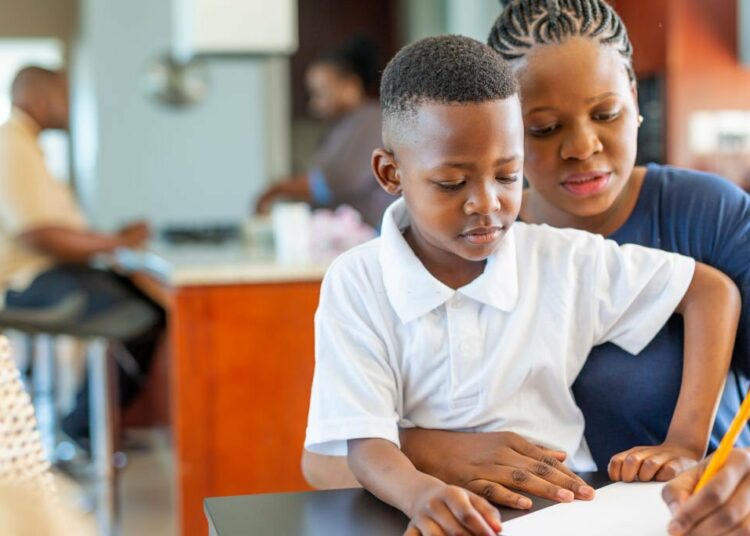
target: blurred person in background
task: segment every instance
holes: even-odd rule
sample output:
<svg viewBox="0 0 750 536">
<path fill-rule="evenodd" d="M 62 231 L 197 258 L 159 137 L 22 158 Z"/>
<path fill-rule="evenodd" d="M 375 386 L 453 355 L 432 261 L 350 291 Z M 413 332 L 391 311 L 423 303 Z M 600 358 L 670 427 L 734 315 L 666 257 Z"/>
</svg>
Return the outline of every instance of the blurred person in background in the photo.
<svg viewBox="0 0 750 536">
<path fill-rule="evenodd" d="M 392 200 L 379 186 L 372 173 L 370 163 L 372 151 L 381 145 L 381 122 L 379 104 L 368 98 L 368 89 L 378 81 L 377 49 L 368 39 L 356 38 L 341 47 L 317 59 L 306 71 L 306 84 L 310 97 L 310 110 L 313 115 L 332 123 L 330 130 L 317 150 L 309 170 L 306 174 L 283 179 L 269 186 L 256 202 L 256 212 L 266 213 L 275 200 L 308 201 L 314 208 L 323 207 L 333 208 L 346 204 L 357 210 L 365 223 L 379 229 L 383 213 Z"/>
<path fill-rule="evenodd" d="M 0 126 L 0 296 L 6 307 L 39 308 L 52 306 L 75 291 L 86 295 L 86 305 L 80 321 L 114 307 L 126 300 L 148 300 L 129 280 L 112 272 L 91 267 L 90 263 L 97 255 L 109 253 L 118 248 L 142 246 L 149 237 L 149 228 L 145 222 L 133 222 L 115 233 L 100 233 L 90 228 L 68 185 L 57 181 L 49 172 L 37 137 L 45 129 L 67 129 L 69 121 L 67 79 L 64 73 L 31 66 L 19 70 L 12 84 L 12 112 L 8 121 Z M 158 321 L 132 340 L 122 341 L 130 358 L 126 369 L 118 362 L 120 405 L 127 405 L 139 391 L 163 329 L 163 313 L 159 308 Z M 78 394 L 75 409 L 62 421 L 63 430 L 80 445 L 86 446 L 88 435 L 88 386 L 84 384 Z"/>
</svg>

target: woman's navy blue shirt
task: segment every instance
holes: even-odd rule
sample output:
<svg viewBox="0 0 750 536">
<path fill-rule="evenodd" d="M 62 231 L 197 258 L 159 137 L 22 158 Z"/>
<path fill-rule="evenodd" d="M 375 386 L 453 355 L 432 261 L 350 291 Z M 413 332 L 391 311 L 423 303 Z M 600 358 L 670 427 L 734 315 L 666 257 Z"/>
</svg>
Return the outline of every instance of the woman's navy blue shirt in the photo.
<svg viewBox="0 0 750 536">
<path fill-rule="evenodd" d="M 749 385 L 750 371 L 750 196 L 724 178 L 700 172 L 652 164 L 648 168 L 635 209 L 624 225 L 608 237 L 622 244 L 632 243 L 687 255 L 722 271 L 734 280 L 741 292 L 743 305 L 731 370 L 721 402 L 711 440 L 711 449 L 715 448 L 729 425 Z M 574 396 L 585 417 L 585 435 L 594 459 L 600 468 L 606 468 L 611 456 L 634 446 L 662 443 L 666 435 L 680 389 L 683 359 L 683 327 L 681 317 L 675 315 L 644 350 L 635 357 L 609 342 L 594 348 L 573 387 Z M 746 428 L 738 444 L 750 445 L 750 431 Z"/>
</svg>

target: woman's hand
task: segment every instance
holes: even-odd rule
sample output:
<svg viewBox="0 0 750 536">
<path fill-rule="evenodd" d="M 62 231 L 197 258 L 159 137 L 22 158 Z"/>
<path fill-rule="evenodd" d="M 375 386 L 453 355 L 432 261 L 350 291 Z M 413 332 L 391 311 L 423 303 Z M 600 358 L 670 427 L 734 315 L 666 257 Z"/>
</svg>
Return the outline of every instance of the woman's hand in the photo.
<svg viewBox="0 0 750 536">
<path fill-rule="evenodd" d="M 466 488 L 494 503 L 518 509 L 529 509 L 532 505 L 532 500 L 516 492 L 518 491 L 560 502 L 569 502 L 575 498 L 589 500 L 594 497 L 595 491 L 564 465 L 565 453 L 533 445 L 515 433 L 505 432 L 464 433 L 417 429 L 408 429 L 401 432 L 402 450 L 417 468 L 446 482 Z"/>
<path fill-rule="evenodd" d="M 660 481 L 668 481 L 687 469 L 696 465 L 701 458 L 703 454 L 668 441 L 660 445 L 635 447 L 615 455 L 611 460 L 609 466 L 609 476 L 611 480 L 630 482 L 637 481 L 644 482 L 653 480 Z"/>
<path fill-rule="evenodd" d="M 662 496 L 674 515 L 668 529 L 671 535 L 681 534 L 685 536 L 712 536 L 717 535 L 750 536 L 750 452 L 746 449 L 734 449 L 723 467 L 700 492 L 692 496 L 693 490 L 708 464 L 708 460 L 682 473 L 663 488 Z"/>
</svg>

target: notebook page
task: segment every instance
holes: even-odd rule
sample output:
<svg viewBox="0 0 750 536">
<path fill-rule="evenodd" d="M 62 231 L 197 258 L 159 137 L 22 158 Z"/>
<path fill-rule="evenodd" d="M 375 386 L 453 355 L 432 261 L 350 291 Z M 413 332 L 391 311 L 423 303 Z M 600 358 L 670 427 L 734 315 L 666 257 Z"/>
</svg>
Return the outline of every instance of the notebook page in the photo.
<svg viewBox="0 0 750 536">
<path fill-rule="evenodd" d="M 671 518 L 669 510 L 661 498 L 662 483 L 625 483 L 619 482 L 598 489 L 595 500 L 559 504 L 503 523 L 502 536 L 603 536 L 667 536 L 666 528 Z"/>
</svg>

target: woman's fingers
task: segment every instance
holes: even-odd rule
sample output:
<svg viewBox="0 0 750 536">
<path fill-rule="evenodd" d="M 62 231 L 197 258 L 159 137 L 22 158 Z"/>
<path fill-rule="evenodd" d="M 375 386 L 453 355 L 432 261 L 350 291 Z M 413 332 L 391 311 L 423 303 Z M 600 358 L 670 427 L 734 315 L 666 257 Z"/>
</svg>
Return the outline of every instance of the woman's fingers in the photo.
<svg viewBox="0 0 750 536">
<path fill-rule="evenodd" d="M 492 481 L 479 479 L 471 481 L 466 485 L 467 489 L 493 503 L 516 509 L 529 509 L 532 505 L 532 501 L 528 498 L 507 488 L 502 485 Z"/>
<path fill-rule="evenodd" d="M 746 477 L 737 487 L 732 496 L 707 516 L 700 521 L 691 529 L 686 534 L 690 536 L 716 536 L 728 534 L 749 534 L 747 530 L 750 519 L 750 502 L 748 498 L 750 494 L 750 478 Z"/>
<path fill-rule="evenodd" d="M 712 515 L 724 505 L 739 491 L 745 491 L 747 495 L 738 494 L 738 500 L 743 500 L 750 503 L 750 494 L 744 486 L 740 490 L 740 486 L 750 474 L 750 453 L 742 449 L 736 449 L 731 454 L 723 469 L 719 471 L 699 493 L 691 495 L 694 486 L 705 467 L 705 463 L 682 474 L 665 486 L 662 496 L 673 512 L 673 519 L 670 525 L 670 534 L 688 533 L 706 518 Z"/>
<path fill-rule="evenodd" d="M 592 499 L 596 492 L 581 478 L 564 465 L 555 454 L 559 451 L 553 451 L 529 443 L 525 445 L 520 445 L 516 449 L 520 456 L 516 461 L 516 465 L 538 477 L 560 487 L 571 491 L 578 499 Z"/>
</svg>

